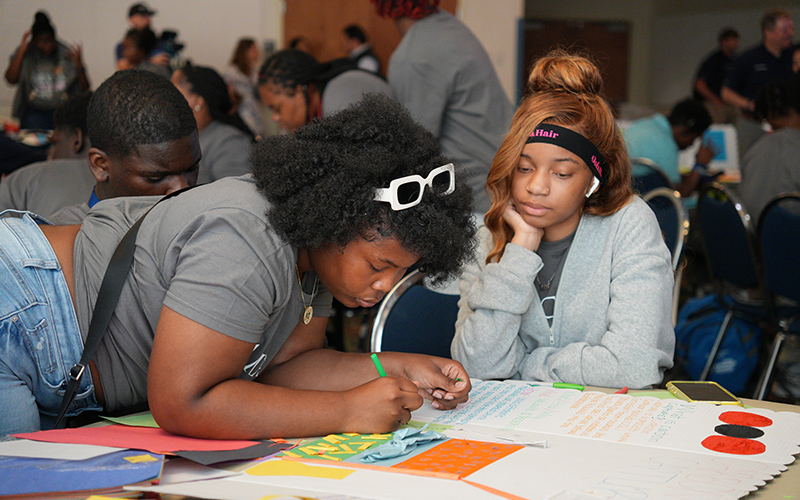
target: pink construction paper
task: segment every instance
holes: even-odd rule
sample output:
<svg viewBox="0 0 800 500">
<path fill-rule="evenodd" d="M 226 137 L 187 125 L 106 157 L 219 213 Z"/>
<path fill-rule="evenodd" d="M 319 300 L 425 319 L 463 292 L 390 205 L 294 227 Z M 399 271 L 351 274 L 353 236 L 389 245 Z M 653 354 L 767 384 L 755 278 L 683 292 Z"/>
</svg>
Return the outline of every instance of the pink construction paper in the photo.
<svg viewBox="0 0 800 500">
<path fill-rule="evenodd" d="M 135 427 L 124 425 L 110 425 L 104 426 L 49 430 L 30 433 L 15 434 L 14 437 L 47 442 L 96 445 L 130 449 L 144 450 L 160 454 L 181 451 L 208 451 L 235 450 L 256 445 L 259 441 L 237 440 L 220 440 L 191 438 L 171 434 L 159 428 Z"/>
</svg>

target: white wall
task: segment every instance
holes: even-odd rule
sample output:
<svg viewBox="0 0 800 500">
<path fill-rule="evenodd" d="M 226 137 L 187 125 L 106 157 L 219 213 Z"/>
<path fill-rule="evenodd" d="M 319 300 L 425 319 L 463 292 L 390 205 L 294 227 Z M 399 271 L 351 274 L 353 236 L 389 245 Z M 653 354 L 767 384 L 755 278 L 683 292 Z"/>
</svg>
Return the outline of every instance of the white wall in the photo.
<svg viewBox="0 0 800 500">
<path fill-rule="evenodd" d="M 470 28 L 483 45 L 490 57 L 494 65 L 504 89 L 512 102 L 516 102 L 517 84 L 518 23 L 524 16 L 524 0 L 459 0 L 457 15 L 462 22 Z"/>
<path fill-rule="evenodd" d="M 283 14 L 283 2 L 279 0 L 197 0 L 188 1 L 169 0 L 149 0 L 148 5 L 159 12 L 153 19 L 153 26 L 158 31 L 168 28 L 178 31 L 180 41 L 187 45 L 182 54 L 197 63 L 221 69 L 225 67 L 239 37 L 248 36 L 256 38 L 261 46 L 267 39 L 278 43 L 282 38 Z M 47 11 L 56 30 L 58 39 L 68 43 L 82 43 L 83 57 L 93 89 L 115 71 L 114 48 L 127 30 L 127 11 L 133 0 L 0 0 L 0 69 L 4 72 L 10 56 L 19 44 L 23 33 L 31 27 L 35 12 L 40 9 Z M 0 86 L 0 117 L 9 117 L 15 88 L 3 80 Z"/>
</svg>

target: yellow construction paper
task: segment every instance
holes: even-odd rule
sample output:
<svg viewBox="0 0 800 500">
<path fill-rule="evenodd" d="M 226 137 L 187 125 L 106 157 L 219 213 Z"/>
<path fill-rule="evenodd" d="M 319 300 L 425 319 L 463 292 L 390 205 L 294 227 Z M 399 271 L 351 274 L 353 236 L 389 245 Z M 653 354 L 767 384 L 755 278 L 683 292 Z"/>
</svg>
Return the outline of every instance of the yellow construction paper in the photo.
<svg viewBox="0 0 800 500">
<path fill-rule="evenodd" d="M 141 455 L 132 456 L 128 457 L 125 457 L 125 460 L 134 463 L 147 462 L 156 461 L 157 459 L 151 455 L 147 454 L 143 454 Z"/>
<path fill-rule="evenodd" d="M 352 469 L 325 467 L 309 465 L 303 463 L 290 460 L 269 460 L 244 471 L 248 474 L 256 476 L 293 476 L 312 477 L 330 479 L 344 479 L 354 472 Z"/>
</svg>

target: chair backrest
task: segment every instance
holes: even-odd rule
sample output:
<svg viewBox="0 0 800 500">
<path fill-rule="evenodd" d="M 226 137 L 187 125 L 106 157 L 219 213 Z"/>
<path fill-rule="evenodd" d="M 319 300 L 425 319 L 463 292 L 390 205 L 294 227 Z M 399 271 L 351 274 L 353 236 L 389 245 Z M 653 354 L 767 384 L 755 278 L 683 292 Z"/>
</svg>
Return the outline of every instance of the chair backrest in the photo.
<svg viewBox="0 0 800 500">
<path fill-rule="evenodd" d="M 757 242 L 754 224 L 744 206 L 734 193 L 718 183 L 712 183 L 704 186 L 700 191 L 697 204 L 697 216 L 702 240 L 712 280 L 717 284 L 727 282 L 741 288 L 752 288 L 765 289 L 761 260 Z"/>
<path fill-rule="evenodd" d="M 681 258 L 684 242 L 689 230 L 689 221 L 687 212 L 681 200 L 680 193 L 670 188 L 657 188 L 647 193 L 642 197 L 655 213 L 666 244 L 672 256 L 673 271 L 677 269 Z"/>
<path fill-rule="evenodd" d="M 375 319 L 371 335 L 370 348 L 372 352 L 393 351 L 427 354 L 450 358 L 450 345 L 455 333 L 455 325 L 458 309 L 458 295 L 445 294 L 431 290 L 423 286 L 422 280 L 424 276 L 418 269 L 406 276 L 385 296 Z"/>
<path fill-rule="evenodd" d="M 669 178 L 663 170 L 653 161 L 647 158 L 639 157 L 631 158 L 632 170 L 632 187 L 635 193 L 642 195 L 655 189 L 663 187 L 668 188 L 672 188 L 672 184 Z"/>
<path fill-rule="evenodd" d="M 767 286 L 775 294 L 796 301 L 800 301 L 800 259 L 797 254 L 800 250 L 800 193 L 784 193 L 771 200 L 766 206 L 761 215 L 758 226 L 758 232 Z"/>
</svg>

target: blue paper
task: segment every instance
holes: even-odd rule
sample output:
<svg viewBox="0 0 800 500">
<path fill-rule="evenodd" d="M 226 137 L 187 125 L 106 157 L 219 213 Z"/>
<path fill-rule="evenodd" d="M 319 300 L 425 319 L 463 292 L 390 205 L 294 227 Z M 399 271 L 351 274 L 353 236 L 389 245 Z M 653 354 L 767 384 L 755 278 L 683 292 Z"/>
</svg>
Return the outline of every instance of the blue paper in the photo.
<svg viewBox="0 0 800 500">
<path fill-rule="evenodd" d="M 84 460 L 74 460 L 27 458 L 0 456 L 0 495 L 15 495 L 37 493 L 81 491 L 120 488 L 125 485 L 134 484 L 159 478 L 163 466 L 164 456 L 136 450 L 122 450 Z M 148 455 L 153 459 L 140 460 L 140 457 Z"/>
<path fill-rule="evenodd" d="M 412 451 L 416 449 L 418 445 L 428 443 L 433 441 L 446 439 L 446 435 L 432 431 L 427 431 L 427 424 L 420 429 L 412 428 L 404 428 L 394 433 L 392 440 L 364 453 L 360 458 L 361 462 L 370 463 L 382 460 L 386 460 L 409 454 Z"/>
</svg>

